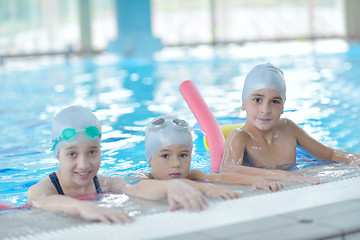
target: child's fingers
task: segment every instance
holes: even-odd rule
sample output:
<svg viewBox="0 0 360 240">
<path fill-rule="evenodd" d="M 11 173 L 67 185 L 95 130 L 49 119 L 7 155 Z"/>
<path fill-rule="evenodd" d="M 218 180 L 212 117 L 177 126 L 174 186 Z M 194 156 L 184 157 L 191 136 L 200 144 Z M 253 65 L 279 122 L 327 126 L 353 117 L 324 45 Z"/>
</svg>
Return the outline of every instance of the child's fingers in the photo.
<svg viewBox="0 0 360 240">
<path fill-rule="evenodd" d="M 206 199 L 202 193 L 198 192 L 195 195 L 190 197 L 190 201 L 192 205 L 195 210 L 202 210 L 209 205 Z"/>
<path fill-rule="evenodd" d="M 236 199 L 240 197 L 240 195 L 234 191 L 230 190 L 229 192 L 228 190 L 228 194 L 230 198 L 231 199 Z"/>
<path fill-rule="evenodd" d="M 271 189 L 271 187 L 270 186 L 266 184 L 259 186 L 255 184 L 254 183 L 252 190 L 253 191 L 257 190 L 258 189 L 262 189 L 268 193 L 272 192 Z"/>
<path fill-rule="evenodd" d="M 193 211 L 193 203 L 191 203 L 189 199 L 182 197 L 176 200 L 186 209 L 186 210 L 190 212 Z"/>
<path fill-rule="evenodd" d="M 97 220 L 103 223 L 109 224 L 113 223 L 112 222 L 108 217 L 104 215 L 100 215 L 96 220 Z"/>
<path fill-rule="evenodd" d="M 268 193 L 269 193 L 273 192 L 272 187 L 268 185 L 263 189 Z"/>
<path fill-rule="evenodd" d="M 354 165 L 360 165 L 360 158 L 353 158 L 355 159 L 351 160 L 349 164 L 353 166 Z"/>
<path fill-rule="evenodd" d="M 274 192 L 278 191 L 277 188 L 276 184 L 272 184 L 268 186 L 269 192 Z"/>
<path fill-rule="evenodd" d="M 280 191 L 283 187 L 282 183 L 278 182 L 274 182 L 272 183 L 271 183 L 269 187 L 272 193 L 273 192 Z"/>
<path fill-rule="evenodd" d="M 177 208 L 177 202 L 171 197 L 169 197 L 168 200 L 169 206 L 169 210 L 172 211 L 176 210 Z"/>
<path fill-rule="evenodd" d="M 306 182 L 310 183 L 314 185 L 316 185 L 324 183 L 323 181 L 317 178 L 309 178 Z"/>
<path fill-rule="evenodd" d="M 200 202 L 202 206 L 207 207 L 208 207 L 208 203 L 206 199 L 202 193 L 199 197 L 199 202 Z"/>
<path fill-rule="evenodd" d="M 122 224 L 126 223 L 125 218 L 124 220 L 121 216 L 117 216 L 116 214 L 108 214 L 105 216 L 110 223 L 115 223 Z"/>
<path fill-rule="evenodd" d="M 219 198 L 225 199 L 226 200 L 231 199 L 230 193 L 229 195 L 227 192 L 222 192 L 220 193 L 219 194 Z"/>
<path fill-rule="evenodd" d="M 199 211 L 203 210 L 203 203 L 201 198 L 199 197 L 195 197 L 197 198 L 193 198 L 189 199 L 189 204 L 190 202 L 191 209 L 188 210 L 192 211 Z"/>
<path fill-rule="evenodd" d="M 230 190 L 226 190 L 223 192 L 219 194 L 220 198 L 226 199 L 226 200 L 239 198 L 240 196 L 239 194 L 234 191 Z"/>
<path fill-rule="evenodd" d="M 186 210 L 191 212 L 194 211 L 201 211 L 202 209 L 202 205 L 198 198 L 185 198 L 184 200 L 183 198 L 182 204 L 185 206 Z"/>
<path fill-rule="evenodd" d="M 186 210 L 190 212 L 195 211 L 199 211 L 203 210 L 204 207 L 208 205 L 206 200 L 202 195 L 194 194 L 196 195 L 190 194 L 192 195 L 187 195 L 169 199 L 170 209 L 171 210 L 175 210 L 178 203 L 182 205 Z"/>
<path fill-rule="evenodd" d="M 240 197 L 240 194 L 237 193 L 233 191 L 231 192 L 231 196 L 232 198 L 230 199 L 236 199 Z"/>
<path fill-rule="evenodd" d="M 102 213 L 98 218 L 98 220 L 104 223 L 111 223 L 124 224 L 133 222 L 133 219 L 128 215 L 127 214 L 120 211 L 107 211 L 109 212 Z"/>
<path fill-rule="evenodd" d="M 124 224 L 133 222 L 133 218 L 132 218 L 128 215 L 124 213 L 121 212 L 110 216 L 111 220 L 113 223 L 117 223 Z"/>
</svg>

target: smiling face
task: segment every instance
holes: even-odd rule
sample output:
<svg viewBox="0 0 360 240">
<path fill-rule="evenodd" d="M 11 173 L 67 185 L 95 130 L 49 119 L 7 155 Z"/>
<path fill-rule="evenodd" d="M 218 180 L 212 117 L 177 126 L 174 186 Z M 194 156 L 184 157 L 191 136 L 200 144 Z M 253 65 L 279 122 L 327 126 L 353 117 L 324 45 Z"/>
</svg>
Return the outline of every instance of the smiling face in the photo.
<svg viewBox="0 0 360 240">
<path fill-rule="evenodd" d="M 260 89 L 253 92 L 245 101 L 242 106 L 242 110 L 246 110 L 246 114 L 247 122 L 253 125 L 260 130 L 265 131 L 269 130 L 276 125 L 277 121 L 279 120 L 284 108 L 284 100 L 279 92 L 271 89 Z"/>
<path fill-rule="evenodd" d="M 87 142 L 75 144 L 66 145 L 61 148 L 58 155 L 58 159 L 60 163 L 60 167 L 61 175 L 62 179 L 66 179 L 66 182 L 73 185 L 84 186 L 92 183 L 93 179 L 98 171 L 100 167 L 101 159 L 101 155 L 100 144 L 95 141 Z"/>
<path fill-rule="evenodd" d="M 164 147 L 159 150 L 154 154 L 152 156 L 150 160 L 149 165 L 151 168 L 151 174 L 154 179 L 164 180 L 168 179 L 179 178 L 187 178 L 189 174 L 190 170 L 191 158 L 191 153 L 188 147 L 184 145 L 180 144 L 175 144 L 168 146 Z"/>
</svg>

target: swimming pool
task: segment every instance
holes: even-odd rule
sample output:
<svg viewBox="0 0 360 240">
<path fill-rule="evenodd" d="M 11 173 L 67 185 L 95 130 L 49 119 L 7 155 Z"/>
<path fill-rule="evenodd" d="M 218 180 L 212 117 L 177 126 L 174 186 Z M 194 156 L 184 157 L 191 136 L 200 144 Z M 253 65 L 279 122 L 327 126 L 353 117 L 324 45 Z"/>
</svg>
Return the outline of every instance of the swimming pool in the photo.
<svg viewBox="0 0 360 240">
<path fill-rule="evenodd" d="M 244 76 L 254 65 L 264 62 L 271 62 L 284 70 L 287 86 L 287 99 L 283 116 L 292 119 L 318 140 L 332 147 L 352 152 L 360 152 L 360 129 L 358 125 L 360 106 L 357 100 L 359 93 L 355 90 L 360 88 L 359 75 L 360 48 L 358 44 L 350 44 L 340 40 L 328 40 L 312 42 L 261 43 L 240 46 L 183 48 L 169 48 L 157 53 L 155 59 L 123 59 L 114 55 L 106 54 L 87 59 L 42 58 L 6 61 L 0 68 L 0 80 L 3 91 L 0 95 L 1 132 L 0 137 L 0 201 L 20 205 L 26 203 L 26 192 L 29 187 L 59 167 L 50 150 L 50 126 L 52 117 L 60 110 L 69 105 L 81 105 L 92 109 L 102 122 L 104 135 L 102 142 L 103 158 L 100 173 L 127 177 L 136 172 L 149 170 L 144 155 L 144 127 L 151 118 L 164 113 L 183 117 L 194 125 L 196 121 L 179 92 L 178 87 L 182 81 L 190 79 L 194 81 L 216 117 L 226 122 L 246 116 L 240 110 L 241 104 L 240 99 Z M 192 167 L 210 171 L 209 156 L 198 137 L 195 141 Z M 324 170 L 319 177 L 341 177 L 343 173 Z"/>
</svg>

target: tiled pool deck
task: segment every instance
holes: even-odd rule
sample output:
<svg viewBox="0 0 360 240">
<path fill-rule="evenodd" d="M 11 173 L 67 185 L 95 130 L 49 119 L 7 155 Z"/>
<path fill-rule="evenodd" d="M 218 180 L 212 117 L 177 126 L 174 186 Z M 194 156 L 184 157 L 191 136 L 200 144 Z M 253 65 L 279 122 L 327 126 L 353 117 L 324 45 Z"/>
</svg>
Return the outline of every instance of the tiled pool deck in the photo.
<svg viewBox="0 0 360 240">
<path fill-rule="evenodd" d="M 275 239 L 279 240 L 284 239 L 323 239 L 340 240 L 344 239 L 353 240 L 360 239 L 360 197 L 359 199 L 330 204 L 299 211 L 258 219 L 253 221 L 230 224 L 225 226 L 202 230 L 189 233 L 173 235 L 162 238 L 155 238 L 163 240 L 167 239 L 176 240 L 180 239 L 193 240 L 227 240 L 243 239 L 252 240 Z M 17 239 L 27 239 L 32 232 L 36 234 L 50 230 L 52 229 L 44 229 L 41 231 L 35 228 L 31 230 L 32 223 L 27 227 L 29 231 L 22 230 L 23 234 L 18 233 L 14 235 L 8 234 L 5 235 L 1 234 L 0 239 L 5 239 L 12 236 L 21 237 Z M 30 224 L 19 221 L 10 223 L 1 221 L 2 226 L 7 226 L 8 231 L 16 232 L 20 224 Z M 68 219 L 67 222 L 73 226 L 81 225 L 82 220 L 76 219 Z M 39 220 L 35 215 L 34 220 L 39 223 L 47 221 L 45 219 Z M 54 235 L 59 234 L 63 230 L 59 226 L 58 233 L 54 232 Z M 86 239 L 94 239 L 94 238 L 87 236 Z M 47 216 L 46 218 L 51 221 L 51 217 Z M 40 234 L 37 239 L 42 239 Z M 68 239 L 76 239 L 71 237 Z"/>
<path fill-rule="evenodd" d="M 158 238 L 163 240 L 167 239 L 178 240 L 178 239 L 195 240 L 236 240 L 240 239 L 253 240 L 276 239 L 276 240 L 287 239 L 324 239 L 339 240 L 346 239 L 351 240 L 360 239 L 360 197 L 359 199 L 341 202 L 289 213 L 270 217 L 263 218 L 247 222 L 231 224 L 223 227 L 219 227 L 180 235 L 163 238 Z"/>
</svg>

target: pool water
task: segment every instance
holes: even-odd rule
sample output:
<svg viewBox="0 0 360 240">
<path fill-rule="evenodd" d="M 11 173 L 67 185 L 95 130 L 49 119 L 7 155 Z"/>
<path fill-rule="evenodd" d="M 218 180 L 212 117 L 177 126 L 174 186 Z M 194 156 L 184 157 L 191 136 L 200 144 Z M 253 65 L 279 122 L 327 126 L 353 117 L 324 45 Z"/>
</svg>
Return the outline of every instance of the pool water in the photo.
<svg viewBox="0 0 360 240">
<path fill-rule="evenodd" d="M 146 125 L 152 118 L 161 114 L 169 114 L 182 117 L 195 126 L 196 120 L 177 89 L 182 81 L 191 79 L 196 84 L 215 116 L 224 123 L 231 123 L 246 116 L 241 110 L 241 90 L 246 73 L 256 64 L 270 62 L 284 70 L 287 86 L 287 99 L 283 116 L 291 119 L 300 125 L 316 139 L 331 147 L 355 153 L 360 151 L 360 132 L 358 117 L 360 113 L 359 96 L 360 82 L 358 78 L 360 74 L 360 46 L 339 40 L 310 42 L 261 43 L 238 46 L 233 45 L 213 47 L 203 46 L 195 48 L 165 48 L 153 58 L 132 58 L 124 59 L 116 55 L 106 54 L 89 58 L 71 58 L 51 57 L 5 61 L 0 68 L 0 81 L 2 89 L 0 96 L 0 201 L 20 205 L 26 203 L 26 193 L 28 188 L 58 168 L 58 163 L 51 153 L 50 129 L 52 117 L 60 110 L 70 105 L 81 105 L 93 110 L 102 123 L 104 133 L 102 143 L 103 157 L 100 173 L 127 177 L 132 174 L 149 170 L 144 154 L 144 130 Z M 192 167 L 210 172 L 210 155 L 202 144 L 201 134 L 194 132 L 195 137 Z M 298 169 L 318 162 L 305 155 L 306 160 L 299 163 Z M 334 176 L 340 172 L 324 170 L 321 177 Z M 298 159 L 304 159 L 304 155 L 299 155 Z"/>
</svg>

